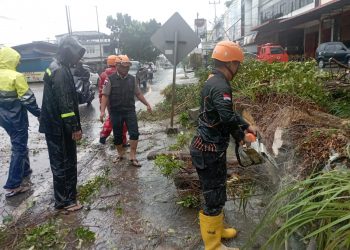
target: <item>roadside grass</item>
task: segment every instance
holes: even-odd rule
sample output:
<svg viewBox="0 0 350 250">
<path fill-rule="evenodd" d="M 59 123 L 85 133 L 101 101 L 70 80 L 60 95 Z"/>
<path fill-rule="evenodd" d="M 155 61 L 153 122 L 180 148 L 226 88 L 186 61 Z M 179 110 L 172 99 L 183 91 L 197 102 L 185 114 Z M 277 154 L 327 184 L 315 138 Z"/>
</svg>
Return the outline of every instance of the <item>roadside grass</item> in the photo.
<svg viewBox="0 0 350 250">
<path fill-rule="evenodd" d="M 175 106 L 174 110 L 175 115 L 185 112 L 190 109 L 199 105 L 199 97 L 200 83 L 193 83 L 186 85 L 176 85 L 176 90 Z M 161 93 L 166 97 L 162 102 L 156 105 L 151 114 L 145 111 L 141 111 L 138 115 L 139 120 L 151 121 L 155 121 L 162 120 L 169 118 L 171 113 L 172 91 L 172 86 L 170 85 L 165 88 Z"/>
<path fill-rule="evenodd" d="M 179 114 L 178 121 L 179 123 L 182 127 L 187 128 L 191 127 L 191 122 L 190 117 L 188 113 L 189 112 L 182 112 Z"/>
<path fill-rule="evenodd" d="M 251 61 L 242 64 L 238 73 L 231 83 L 235 97 L 238 98 L 249 98 L 254 101 L 257 96 L 270 95 L 274 93 L 278 95 L 284 95 L 295 96 L 312 104 L 316 104 L 322 108 L 326 109 L 331 114 L 344 118 L 350 118 L 350 104 L 350 93 L 346 92 L 338 93 L 335 95 L 325 89 L 325 83 L 331 79 L 331 75 L 326 72 L 320 72 L 314 60 L 302 62 L 275 63 L 271 64 L 265 62 L 255 61 Z"/>
<path fill-rule="evenodd" d="M 257 236 L 272 225 L 276 225 L 276 229 L 261 249 L 281 249 L 284 244 L 286 244 L 292 235 L 296 234 L 300 236 L 302 241 L 307 243 L 314 238 L 317 244 L 317 249 L 331 250 L 338 249 L 350 249 L 350 170 L 334 170 L 329 172 L 316 174 L 307 179 L 289 184 L 276 194 L 268 206 L 266 214 L 257 228 L 251 237 L 249 243 L 244 247 L 249 250 Z M 277 227 L 276 222 L 279 222 Z"/>
<path fill-rule="evenodd" d="M 269 95 L 274 94 L 284 96 L 284 95 L 295 96 L 312 104 L 316 104 L 330 113 L 343 118 L 350 118 L 350 92 L 344 92 L 333 94 L 325 89 L 325 83 L 331 79 L 329 72 L 323 72 L 318 69 L 315 61 L 313 60 L 302 62 L 291 61 L 286 63 L 275 63 L 271 64 L 254 60 L 250 60 L 241 64 L 240 69 L 231 83 L 235 99 L 248 98 L 253 101 L 259 96 Z M 196 75 L 199 80 L 195 83 L 187 85 L 176 85 L 175 115 L 181 114 L 189 109 L 199 106 L 200 94 L 201 89 L 210 72 L 210 71 L 202 68 L 196 71 Z M 164 101 L 155 106 L 153 113 L 151 114 L 144 111 L 139 113 L 139 119 L 153 121 L 165 119 L 170 117 L 171 107 L 172 88 L 169 85 L 162 93 L 165 97 Z M 185 117 L 180 117 L 180 123 L 185 122 Z"/>
</svg>

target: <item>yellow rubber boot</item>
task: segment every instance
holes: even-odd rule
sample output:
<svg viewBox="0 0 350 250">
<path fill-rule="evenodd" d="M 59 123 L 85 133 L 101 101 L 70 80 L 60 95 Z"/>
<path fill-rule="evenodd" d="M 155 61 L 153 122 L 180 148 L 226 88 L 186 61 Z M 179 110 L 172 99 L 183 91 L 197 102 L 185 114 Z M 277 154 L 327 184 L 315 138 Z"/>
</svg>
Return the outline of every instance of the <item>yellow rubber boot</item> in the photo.
<svg viewBox="0 0 350 250">
<path fill-rule="evenodd" d="M 221 238 L 223 238 L 228 239 L 233 238 L 237 236 L 237 230 L 234 228 L 228 227 L 230 228 L 225 228 L 223 224 L 222 230 L 222 234 Z M 222 221 L 223 219 L 223 212 L 218 216 L 222 216 Z"/>
<path fill-rule="evenodd" d="M 221 237 L 227 239 L 233 238 L 237 236 L 237 232 L 236 229 L 232 228 L 222 228 L 222 233 Z"/>
<path fill-rule="evenodd" d="M 236 248 L 230 248 L 223 245 L 222 245 L 221 241 L 223 226 L 223 214 L 221 214 L 217 216 L 207 216 L 202 213 L 200 210 L 199 215 L 200 225 L 200 229 L 205 248 L 205 250 L 239 250 Z"/>
</svg>

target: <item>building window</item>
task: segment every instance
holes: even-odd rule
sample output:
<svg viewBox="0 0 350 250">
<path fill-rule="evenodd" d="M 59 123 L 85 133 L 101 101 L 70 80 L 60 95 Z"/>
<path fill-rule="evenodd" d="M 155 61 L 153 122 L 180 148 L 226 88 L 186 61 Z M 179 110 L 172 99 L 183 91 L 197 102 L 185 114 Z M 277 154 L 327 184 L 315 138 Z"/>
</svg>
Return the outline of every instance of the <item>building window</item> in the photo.
<svg viewBox="0 0 350 250">
<path fill-rule="evenodd" d="M 95 48 L 93 47 L 87 47 L 86 49 L 86 53 L 89 54 L 95 54 Z"/>
<path fill-rule="evenodd" d="M 281 16 L 286 15 L 309 4 L 314 2 L 313 1 L 315 0 L 282 0 L 266 8 L 263 4 L 261 7 L 260 17 L 261 15 L 261 23 L 263 23 L 269 20 L 281 17 Z"/>
</svg>

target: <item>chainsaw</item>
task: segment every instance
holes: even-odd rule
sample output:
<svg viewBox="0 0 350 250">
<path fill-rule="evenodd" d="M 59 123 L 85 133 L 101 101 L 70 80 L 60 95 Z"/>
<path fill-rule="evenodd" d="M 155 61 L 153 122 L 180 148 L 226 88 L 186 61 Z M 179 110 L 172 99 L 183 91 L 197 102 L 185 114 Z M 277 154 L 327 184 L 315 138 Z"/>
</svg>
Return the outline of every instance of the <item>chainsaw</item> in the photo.
<svg viewBox="0 0 350 250">
<path fill-rule="evenodd" d="M 267 162 L 277 168 L 277 164 L 275 160 L 267 151 L 265 146 L 261 141 L 261 137 L 259 133 L 255 135 L 251 133 L 247 133 L 246 135 L 245 133 L 244 144 L 242 145 L 236 141 L 235 152 L 238 162 L 242 167 L 247 167 L 249 166 L 262 164 Z"/>
</svg>

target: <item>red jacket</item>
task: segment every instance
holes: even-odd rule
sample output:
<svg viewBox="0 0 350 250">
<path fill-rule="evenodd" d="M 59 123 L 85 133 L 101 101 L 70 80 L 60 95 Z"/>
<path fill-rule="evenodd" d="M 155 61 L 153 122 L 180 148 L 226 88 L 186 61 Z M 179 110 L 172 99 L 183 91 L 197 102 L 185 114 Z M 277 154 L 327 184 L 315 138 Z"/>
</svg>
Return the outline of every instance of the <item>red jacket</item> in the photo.
<svg viewBox="0 0 350 250">
<path fill-rule="evenodd" d="M 114 66 L 109 66 L 102 74 L 101 72 L 100 78 L 99 85 L 98 83 L 99 95 L 99 100 L 101 104 L 102 92 L 103 84 L 108 76 L 109 76 L 116 72 L 116 67 Z"/>
</svg>

